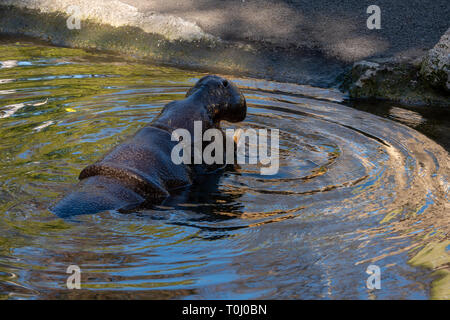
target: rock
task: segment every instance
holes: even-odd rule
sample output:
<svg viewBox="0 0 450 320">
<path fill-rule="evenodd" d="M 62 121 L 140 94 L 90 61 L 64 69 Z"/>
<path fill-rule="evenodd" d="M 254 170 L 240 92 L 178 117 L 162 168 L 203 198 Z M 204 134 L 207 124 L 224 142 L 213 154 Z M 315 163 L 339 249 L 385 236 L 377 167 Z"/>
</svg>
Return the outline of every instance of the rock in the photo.
<svg viewBox="0 0 450 320">
<path fill-rule="evenodd" d="M 445 91 L 450 92 L 450 27 L 446 32 L 440 39 L 440 40 L 427 54 L 424 58 L 422 63 L 420 72 L 423 77 L 433 86 L 437 88 L 447 90 Z"/>
<path fill-rule="evenodd" d="M 409 104 L 425 104 L 426 97 L 422 97 L 420 86 L 418 82 L 418 65 L 411 60 L 384 59 L 383 61 L 364 61 L 356 62 L 344 78 L 341 89 L 348 92 L 351 98 L 365 98 L 386 99 Z"/>
<path fill-rule="evenodd" d="M 353 72 L 360 75 L 356 77 L 357 79 L 356 83 L 355 81 L 355 86 L 361 88 L 362 88 L 364 84 L 363 83 L 375 76 L 377 72 L 380 68 L 380 64 L 373 62 L 363 60 L 354 64 L 353 68 Z"/>
<path fill-rule="evenodd" d="M 449 74 L 450 65 L 449 61 L 450 53 L 450 28 L 441 38 L 437 45 L 423 57 L 416 58 L 410 57 L 391 58 L 368 61 L 365 60 L 354 63 L 352 67 L 340 77 L 341 84 L 340 89 L 348 92 L 349 96 L 356 99 L 384 99 L 412 105 L 433 105 L 450 106 L 450 99 L 449 95 L 450 91 Z"/>
</svg>

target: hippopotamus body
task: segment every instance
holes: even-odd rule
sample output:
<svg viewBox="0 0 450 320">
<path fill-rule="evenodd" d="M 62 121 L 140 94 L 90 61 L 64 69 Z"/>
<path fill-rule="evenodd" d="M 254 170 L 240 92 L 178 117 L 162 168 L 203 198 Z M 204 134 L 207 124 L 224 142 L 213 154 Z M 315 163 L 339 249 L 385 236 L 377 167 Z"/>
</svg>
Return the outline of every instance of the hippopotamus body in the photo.
<svg viewBox="0 0 450 320">
<path fill-rule="evenodd" d="M 172 132 L 177 129 L 185 129 L 194 136 L 194 121 L 201 121 L 203 131 L 213 128 L 219 129 L 221 120 L 236 122 L 244 120 L 246 115 L 246 102 L 244 97 L 236 86 L 227 80 L 216 76 L 206 76 L 199 80 L 187 93 L 185 99 L 171 102 L 165 106 L 157 118 L 151 123 L 138 131 L 134 137 L 115 148 L 100 160 L 84 168 L 79 175 L 80 182 L 76 185 L 75 190 L 67 195 L 50 210 L 60 216 L 67 216 L 92 213 L 108 210 L 136 207 L 143 203 L 160 203 L 175 190 L 191 185 L 198 171 L 205 171 L 204 164 L 174 164 L 171 158 L 172 149 L 178 142 L 171 140 Z"/>
</svg>

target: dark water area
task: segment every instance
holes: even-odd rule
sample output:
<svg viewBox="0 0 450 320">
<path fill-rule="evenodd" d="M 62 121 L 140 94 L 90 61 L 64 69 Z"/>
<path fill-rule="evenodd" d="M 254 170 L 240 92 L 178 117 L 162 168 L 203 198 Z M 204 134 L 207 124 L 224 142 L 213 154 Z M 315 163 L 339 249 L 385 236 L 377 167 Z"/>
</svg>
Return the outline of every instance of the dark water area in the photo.
<svg viewBox="0 0 450 320">
<path fill-rule="evenodd" d="M 125 61 L 107 54 L 33 44 L 3 41 L 0 48 L 0 299 L 124 298 L 173 299 L 450 299 L 449 180 L 449 119 L 447 111 L 411 108 L 385 103 L 349 103 L 338 90 L 252 79 L 228 77 L 244 91 L 248 105 L 248 115 L 243 123 L 222 123 L 224 128 L 263 128 L 280 130 L 280 171 L 274 176 L 259 176 L 260 165 L 245 164 L 221 175 L 205 176 L 203 181 L 157 207 L 124 214 L 112 211 L 61 219 L 47 209 L 72 188 L 81 170 L 151 121 L 168 102 L 183 98 L 187 90 L 204 74 L 178 69 Z M 69 290 L 66 285 L 68 265 L 79 265 L 81 272 L 81 290 Z M 367 289 L 368 265 L 378 265 L 381 270 L 381 289 Z"/>
<path fill-rule="evenodd" d="M 386 118 L 402 123 L 422 133 L 442 146 L 448 151 L 450 151 L 450 111 L 448 108 L 437 106 L 438 107 L 428 106 L 407 106 L 392 102 L 368 101 L 361 100 L 363 101 L 347 101 L 348 105 L 359 110 L 365 111 Z"/>
</svg>

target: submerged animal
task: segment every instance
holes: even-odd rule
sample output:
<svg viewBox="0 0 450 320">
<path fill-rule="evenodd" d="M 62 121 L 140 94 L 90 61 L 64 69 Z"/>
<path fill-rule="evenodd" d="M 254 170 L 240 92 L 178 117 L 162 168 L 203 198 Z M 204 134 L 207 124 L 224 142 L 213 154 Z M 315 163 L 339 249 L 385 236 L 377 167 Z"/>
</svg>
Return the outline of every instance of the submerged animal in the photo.
<svg viewBox="0 0 450 320">
<path fill-rule="evenodd" d="M 100 160 L 84 168 L 79 175 L 79 181 L 74 190 L 67 195 L 49 210 L 60 216 L 66 216 L 96 213 L 100 211 L 136 207 L 143 203 L 155 204 L 160 203 L 174 191 L 192 184 L 197 173 L 209 171 L 205 164 L 175 164 L 171 158 L 172 149 L 178 143 L 171 139 L 173 130 L 184 129 L 194 136 L 194 121 L 201 121 L 203 131 L 214 128 L 220 129 L 220 120 L 235 122 L 243 121 L 246 116 L 246 101 L 243 95 L 233 83 L 221 77 L 211 75 L 201 78 L 187 93 L 185 99 L 171 102 L 166 105 L 156 119 L 140 130 L 129 140 L 113 149 Z"/>
</svg>

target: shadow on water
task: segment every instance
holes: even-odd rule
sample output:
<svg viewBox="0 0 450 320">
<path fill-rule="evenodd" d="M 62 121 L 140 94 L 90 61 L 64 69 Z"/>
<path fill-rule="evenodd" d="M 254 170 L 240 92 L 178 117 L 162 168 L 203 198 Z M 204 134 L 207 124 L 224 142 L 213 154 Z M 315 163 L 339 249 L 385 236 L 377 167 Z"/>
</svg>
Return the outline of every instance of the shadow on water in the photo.
<svg viewBox="0 0 450 320">
<path fill-rule="evenodd" d="M 390 102 L 370 101 L 348 101 L 347 104 L 351 107 L 402 123 L 426 135 L 431 139 L 442 145 L 447 151 L 450 151 L 450 110 L 447 108 L 428 106 L 420 106 L 416 107 L 412 106 L 407 106 Z"/>
<path fill-rule="evenodd" d="M 449 298 L 449 201 L 448 112 L 406 108 L 384 103 L 359 103 L 350 108 L 338 90 L 251 79 L 231 78 L 244 92 L 248 105 L 248 118 L 232 127 L 280 129 L 280 170 L 273 176 L 260 176 L 261 164 L 246 164 L 218 175 L 202 176 L 193 187 L 183 190 L 162 205 L 123 214 L 113 211 L 61 220 L 46 209 L 72 188 L 81 170 L 151 121 L 166 103 L 181 98 L 202 74 L 183 70 L 108 59 L 106 55 L 78 50 L 22 43 L 2 43 L 0 49 L 0 299 L 41 298 L 148 298 L 156 299 L 188 298 L 279 298 L 294 299 L 331 298 L 360 299 Z M 382 291 L 366 289 L 367 266 L 377 264 L 382 270 Z M 68 290 L 66 268 L 76 264 L 82 269 L 82 290 Z"/>
</svg>

